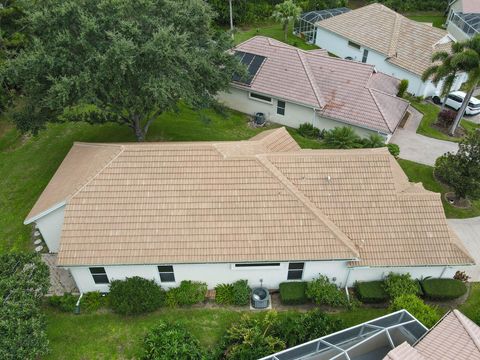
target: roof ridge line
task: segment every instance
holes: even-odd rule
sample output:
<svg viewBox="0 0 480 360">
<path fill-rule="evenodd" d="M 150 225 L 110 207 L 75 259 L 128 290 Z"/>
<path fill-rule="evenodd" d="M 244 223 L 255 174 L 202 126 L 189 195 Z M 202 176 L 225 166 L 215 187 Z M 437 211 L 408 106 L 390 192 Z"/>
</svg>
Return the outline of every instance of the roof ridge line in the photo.
<svg viewBox="0 0 480 360">
<path fill-rule="evenodd" d="M 359 253 L 351 239 L 343 232 L 322 212 L 282 173 L 264 155 L 257 155 L 255 156 L 266 169 L 271 172 L 273 176 L 279 180 L 287 189 L 291 193 L 308 208 L 311 213 L 318 219 L 346 246 L 350 249 L 355 256 L 359 257 Z"/>
<path fill-rule="evenodd" d="M 95 175 L 92 176 L 71 195 L 67 197 L 66 201 L 71 199 L 74 197 L 81 191 L 90 183 L 101 173 L 102 173 L 104 169 L 108 167 L 114 160 L 118 158 L 118 156 L 124 152 L 125 148 L 123 145 L 120 145 L 120 151 L 116 154 L 108 161 L 107 161 L 105 165 L 98 170 Z"/>
<path fill-rule="evenodd" d="M 311 71 L 304 57 L 303 56 L 303 50 L 296 49 L 297 54 L 301 62 L 306 74 L 312 88 L 315 96 L 320 106 L 320 108 L 324 108 L 326 104 L 324 103 L 323 99 L 320 95 L 320 90 L 316 87 L 316 83 L 311 79 L 316 77 L 312 74 L 311 75 Z"/>
<path fill-rule="evenodd" d="M 375 104 L 381 115 L 383 120 L 387 127 L 390 131 L 393 131 L 389 125 L 386 119 L 385 115 L 381 109 L 372 91 L 372 89 L 367 87 L 367 89 L 369 92 Z"/>
<path fill-rule="evenodd" d="M 455 308 L 452 312 L 461 324 L 474 343 L 478 350 L 480 351 L 480 342 L 475 335 L 471 330 L 469 326 L 471 326 L 463 318 L 464 314 L 462 314 L 456 309 Z M 461 314 L 462 316 L 459 316 L 459 314 Z"/>
<path fill-rule="evenodd" d="M 403 16 L 395 12 L 395 16 L 394 29 L 390 43 L 390 44 L 387 56 L 392 57 L 396 54 L 396 50 L 400 33 L 401 23 L 402 25 L 403 20 Z"/>
</svg>

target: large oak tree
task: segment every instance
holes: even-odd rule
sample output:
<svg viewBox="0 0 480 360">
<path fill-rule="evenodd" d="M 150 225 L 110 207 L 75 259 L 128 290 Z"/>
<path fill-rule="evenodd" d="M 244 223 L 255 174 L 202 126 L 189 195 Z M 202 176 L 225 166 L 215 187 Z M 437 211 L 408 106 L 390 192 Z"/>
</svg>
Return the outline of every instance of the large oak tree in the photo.
<svg viewBox="0 0 480 360">
<path fill-rule="evenodd" d="M 36 133 L 50 121 L 86 121 L 92 123 L 115 122 L 129 126 L 139 141 L 143 141 L 151 124 L 161 113 L 174 109 L 180 100 L 190 106 L 207 106 L 213 101 L 216 93 L 227 88 L 234 72 L 243 71 L 235 57 L 227 51 L 232 45 L 228 34 L 216 31 L 212 26 L 213 13 L 208 4 L 200 0 L 46 0 L 36 2 L 26 11 L 25 26 L 31 38 L 28 45 L 16 58 L 11 60 L 7 69 L 7 77 L 20 87 L 24 94 L 21 111 L 17 112 L 14 118 L 19 130 Z"/>
</svg>

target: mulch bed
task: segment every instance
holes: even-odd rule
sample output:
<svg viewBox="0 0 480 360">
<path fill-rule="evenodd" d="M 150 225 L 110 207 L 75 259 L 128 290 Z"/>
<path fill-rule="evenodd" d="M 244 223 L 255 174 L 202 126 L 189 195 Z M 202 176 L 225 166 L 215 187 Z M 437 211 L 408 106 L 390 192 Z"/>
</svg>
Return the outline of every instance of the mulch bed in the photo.
<svg viewBox="0 0 480 360">
<path fill-rule="evenodd" d="M 454 192 L 448 192 L 444 194 L 444 196 L 445 200 L 451 205 L 458 208 L 466 209 L 471 208 L 471 204 L 469 200 L 468 199 L 460 198 L 457 197 Z"/>
</svg>

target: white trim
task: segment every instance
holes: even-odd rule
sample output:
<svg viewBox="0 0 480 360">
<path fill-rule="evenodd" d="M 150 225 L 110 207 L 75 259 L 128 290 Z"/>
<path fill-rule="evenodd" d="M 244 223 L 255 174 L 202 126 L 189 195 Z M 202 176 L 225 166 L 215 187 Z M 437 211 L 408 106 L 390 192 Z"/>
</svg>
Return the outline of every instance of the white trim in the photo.
<svg viewBox="0 0 480 360">
<path fill-rule="evenodd" d="M 60 208 L 65 205 L 66 205 L 66 200 L 63 201 L 54 205 L 46 210 L 45 210 L 38 214 L 30 218 L 25 219 L 23 223 L 25 225 L 27 225 L 39 219 Z"/>
</svg>

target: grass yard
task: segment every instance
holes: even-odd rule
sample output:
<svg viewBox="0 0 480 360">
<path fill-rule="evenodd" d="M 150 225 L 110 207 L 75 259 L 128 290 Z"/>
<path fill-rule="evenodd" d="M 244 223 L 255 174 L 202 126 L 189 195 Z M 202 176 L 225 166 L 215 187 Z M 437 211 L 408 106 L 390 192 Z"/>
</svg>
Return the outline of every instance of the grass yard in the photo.
<svg viewBox="0 0 480 360">
<path fill-rule="evenodd" d="M 421 123 L 417 129 L 417 133 L 426 136 L 434 138 L 441 140 L 456 142 L 460 142 L 461 139 L 456 137 L 452 137 L 439 131 L 431 126 L 436 122 L 437 118 L 440 108 L 435 105 L 428 103 L 423 103 L 411 101 L 412 106 L 424 114 Z M 474 123 L 464 119 L 461 122 L 460 126 L 469 131 L 480 128 L 480 125 Z"/>
<path fill-rule="evenodd" d="M 439 28 L 443 28 L 443 24 L 444 24 L 446 19 L 445 18 L 441 13 L 437 13 L 433 12 L 434 13 L 424 13 L 404 14 L 407 18 L 408 18 L 415 21 L 428 23 L 435 27 Z"/>
<path fill-rule="evenodd" d="M 47 332 L 50 343 L 50 353 L 45 359 L 107 359 L 118 358 L 122 359 L 138 357 L 141 341 L 147 330 L 160 320 L 181 323 L 199 340 L 204 348 L 211 349 L 217 345 L 223 335 L 231 324 L 239 319 L 244 312 L 225 309 L 165 309 L 148 315 L 135 317 L 124 317 L 109 313 L 87 314 L 77 315 L 60 313 L 50 309 L 46 310 L 48 327 Z M 352 326 L 386 314 L 386 309 L 362 308 L 358 310 L 334 313 L 334 316 L 342 319 L 346 327 Z M 248 312 L 254 316 L 261 313 Z"/>
<path fill-rule="evenodd" d="M 480 283 L 476 282 L 471 284 L 470 294 L 466 302 L 459 307 L 459 310 L 472 320 L 476 322 L 480 325 Z"/>
<path fill-rule="evenodd" d="M 447 218 L 466 218 L 480 216 L 480 200 L 472 201 L 472 209 L 461 209 L 454 207 L 444 200 L 443 195 L 444 193 L 450 191 L 447 187 L 437 181 L 433 175 L 433 167 L 416 163 L 408 160 L 401 159 L 397 160 L 411 182 L 422 182 L 425 189 L 442 194 L 442 201 L 445 212 Z"/>
<path fill-rule="evenodd" d="M 259 35 L 270 37 L 280 41 L 285 42 L 284 36 L 284 32 L 281 24 L 277 23 L 273 23 L 269 23 L 254 25 L 244 28 L 240 28 L 238 32 L 235 35 L 235 44 L 238 44 L 249 39 L 250 38 Z M 318 47 L 314 45 L 308 44 L 300 38 L 292 34 L 292 25 L 290 25 L 289 28 L 287 40 L 287 43 L 291 45 L 305 50 L 318 49 Z"/>
</svg>

